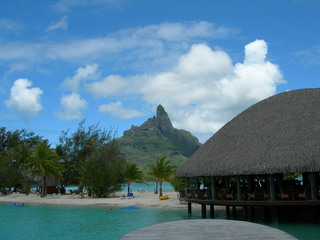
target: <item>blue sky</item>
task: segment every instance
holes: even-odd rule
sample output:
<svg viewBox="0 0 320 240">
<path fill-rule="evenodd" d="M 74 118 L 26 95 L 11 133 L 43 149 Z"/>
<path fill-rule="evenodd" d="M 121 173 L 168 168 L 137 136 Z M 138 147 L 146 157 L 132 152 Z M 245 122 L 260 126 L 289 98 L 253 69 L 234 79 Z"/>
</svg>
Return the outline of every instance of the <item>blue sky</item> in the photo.
<svg viewBox="0 0 320 240">
<path fill-rule="evenodd" d="M 118 136 L 133 125 L 137 126 L 154 115 L 158 103 L 165 108 L 176 128 L 188 130 L 204 142 L 223 125 L 249 106 L 276 93 L 302 88 L 318 88 L 320 81 L 320 2 L 313 0 L 284 0 L 280 1 L 234 0 L 217 1 L 209 0 L 61 0 L 53 1 L 31 0 L 1 0 L 0 14 L 0 126 L 9 130 L 26 129 L 42 136 L 55 145 L 62 130 L 75 129 L 84 117 L 89 125 L 99 123 L 102 127 L 117 129 Z"/>
</svg>

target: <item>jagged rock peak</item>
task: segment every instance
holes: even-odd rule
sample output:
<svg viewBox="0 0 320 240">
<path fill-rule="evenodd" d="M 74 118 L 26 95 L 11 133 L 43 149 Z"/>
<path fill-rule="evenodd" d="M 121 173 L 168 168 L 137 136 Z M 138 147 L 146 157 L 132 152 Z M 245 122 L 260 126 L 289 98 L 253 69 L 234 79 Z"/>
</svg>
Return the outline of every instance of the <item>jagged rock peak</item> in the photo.
<svg viewBox="0 0 320 240">
<path fill-rule="evenodd" d="M 161 134 L 172 134 L 175 130 L 167 113 L 164 108 L 160 105 L 159 104 L 156 111 L 156 115 L 152 118 L 150 118 L 140 126 L 131 126 L 131 129 L 124 131 L 124 135 L 127 136 L 155 136 Z"/>
<path fill-rule="evenodd" d="M 162 105 L 158 105 L 157 109 L 157 113 L 156 117 L 159 125 L 160 130 L 163 132 L 172 132 L 173 128 L 173 126 L 169 117 L 167 113 L 163 107 Z"/>
</svg>

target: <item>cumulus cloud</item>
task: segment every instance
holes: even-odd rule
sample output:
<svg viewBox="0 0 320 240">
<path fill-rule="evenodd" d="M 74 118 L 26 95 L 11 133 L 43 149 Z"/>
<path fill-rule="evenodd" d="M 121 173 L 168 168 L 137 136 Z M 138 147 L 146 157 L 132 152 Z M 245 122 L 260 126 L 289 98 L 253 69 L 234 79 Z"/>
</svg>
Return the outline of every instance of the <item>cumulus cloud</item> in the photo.
<svg viewBox="0 0 320 240">
<path fill-rule="evenodd" d="M 257 40 L 245 46 L 245 57 L 243 63 L 238 63 L 232 66 L 232 61 L 225 52 L 213 51 L 208 47 L 203 45 L 194 45 L 191 49 L 189 53 L 181 57 L 175 70 L 171 72 L 157 75 L 150 79 L 146 85 L 142 89 L 142 93 L 146 101 L 153 104 L 161 103 L 166 107 L 171 115 L 174 123 L 177 127 L 186 129 L 198 134 L 206 134 L 215 132 L 224 124 L 237 114 L 249 106 L 259 101 L 276 93 L 276 85 L 284 82 L 283 78 L 278 66 L 266 60 L 267 48 L 266 42 L 262 40 Z M 165 90 L 166 87 L 171 89 L 168 91 Z"/>
<path fill-rule="evenodd" d="M 100 95 L 109 95 L 121 93 L 128 95 L 138 95 L 142 101 L 154 106 L 161 104 L 165 107 L 171 118 L 175 127 L 188 130 L 204 139 L 210 136 L 227 122 L 231 120 L 234 116 L 253 104 L 276 93 L 276 86 L 285 82 L 278 66 L 268 61 L 266 57 L 268 50 L 267 43 L 263 40 L 257 40 L 250 43 L 245 46 L 245 53 L 243 62 L 233 64 L 232 60 L 226 52 L 219 50 L 213 50 L 208 46 L 204 44 L 194 44 L 188 52 L 180 57 L 172 70 L 152 75 L 145 75 L 130 77 L 111 76 L 107 77 L 105 81 L 94 83 L 102 88 L 105 83 L 105 88 L 112 83 L 116 88 L 111 88 Z M 115 104 L 108 105 L 100 109 L 113 114 L 123 107 L 119 102 Z M 118 116 L 126 116 L 119 113 Z"/>
<path fill-rule="evenodd" d="M 47 32 L 56 30 L 60 29 L 65 30 L 68 28 L 67 19 L 68 21 L 68 16 L 67 15 L 63 16 L 58 22 L 55 22 L 48 26 L 48 28 L 46 30 Z"/>
<path fill-rule="evenodd" d="M 32 82 L 27 79 L 17 79 L 12 87 L 10 91 L 10 98 L 5 101 L 5 105 L 9 108 L 13 110 L 15 110 L 23 114 L 24 116 L 29 117 L 36 115 L 42 108 L 40 96 L 42 95 L 43 91 L 39 88 L 29 88 L 32 86 Z"/>
<path fill-rule="evenodd" d="M 102 62 L 111 66 L 117 66 L 118 69 L 132 69 L 141 71 L 165 69 L 173 64 L 181 54 L 188 50 L 191 44 L 195 42 L 201 42 L 205 39 L 220 39 L 237 34 L 237 30 L 222 26 L 218 26 L 209 22 L 202 21 L 200 22 L 164 23 L 133 28 L 125 28 L 105 36 L 93 38 L 80 38 L 62 42 L 38 42 L 34 43 L 24 42 L 3 42 L 0 47 L 0 60 L 8 60 L 19 59 L 44 63 L 52 60 L 59 61 L 59 60 L 76 63 L 91 62 Z M 47 29 L 54 29 L 59 26 L 62 28 L 63 24 L 54 24 Z M 58 21 L 62 23 L 65 21 Z"/>
<path fill-rule="evenodd" d="M 117 101 L 119 102 L 115 102 L 99 106 L 99 112 L 108 113 L 109 113 L 112 115 L 119 117 L 123 119 L 128 119 L 140 116 L 142 115 L 142 113 L 136 110 L 128 109 L 124 108 L 121 102 Z"/>
<path fill-rule="evenodd" d="M 88 84 L 86 88 L 88 92 L 89 92 L 96 97 L 106 97 L 110 95 L 115 95 L 113 94 L 119 93 L 119 90 L 122 90 L 127 83 L 127 82 L 122 79 L 119 75 L 111 75 L 101 80 L 103 81 L 98 81 L 91 84 Z"/>
<path fill-rule="evenodd" d="M 80 85 L 86 81 L 94 79 L 96 79 L 98 75 L 97 71 L 98 67 L 98 65 L 96 64 L 88 64 L 84 66 L 86 67 L 79 67 L 75 72 L 74 76 L 72 77 L 67 77 L 63 83 L 62 84 L 62 88 L 65 90 L 69 90 L 75 92 L 77 92 L 79 89 Z"/>
<path fill-rule="evenodd" d="M 63 112 L 58 112 L 57 114 L 58 118 L 65 120 L 67 120 L 80 119 L 82 116 L 82 112 L 80 111 L 87 108 L 87 102 L 83 99 L 81 97 L 78 93 L 72 93 L 72 94 L 64 96 L 61 98 L 60 102 L 63 108 Z"/>
</svg>

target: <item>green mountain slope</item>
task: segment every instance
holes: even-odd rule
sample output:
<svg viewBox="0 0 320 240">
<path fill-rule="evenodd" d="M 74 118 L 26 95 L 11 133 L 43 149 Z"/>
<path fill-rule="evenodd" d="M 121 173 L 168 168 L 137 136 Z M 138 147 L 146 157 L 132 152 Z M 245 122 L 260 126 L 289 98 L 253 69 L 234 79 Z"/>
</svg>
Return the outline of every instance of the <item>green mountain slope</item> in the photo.
<svg viewBox="0 0 320 240">
<path fill-rule="evenodd" d="M 172 125 L 168 115 L 162 106 L 160 104 L 157 108 L 157 114 L 152 118 L 150 118 L 140 126 L 133 126 L 128 130 L 124 132 L 123 136 L 117 139 L 117 141 L 128 160 L 136 162 L 140 165 L 142 170 L 146 171 L 148 166 L 156 161 L 160 156 L 166 156 L 175 164 L 179 166 L 189 158 L 200 146 L 199 140 L 188 131 L 175 129 Z"/>
</svg>

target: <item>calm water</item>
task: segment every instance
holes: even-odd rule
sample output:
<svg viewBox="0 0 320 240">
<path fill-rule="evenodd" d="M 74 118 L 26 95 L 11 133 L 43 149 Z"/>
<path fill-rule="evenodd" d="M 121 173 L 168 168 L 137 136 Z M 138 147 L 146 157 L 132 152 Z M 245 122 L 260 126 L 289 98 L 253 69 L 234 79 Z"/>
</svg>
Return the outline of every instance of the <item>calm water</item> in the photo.
<svg viewBox="0 0 320 240">
<path fill-rule="evenodd" d="M 79 240 L 90 239 L 119 239 L 125 234 L 136 229 L 158 223 L 195 218 L 201 218 L 200 209 L 193 209 L 193 214 L 189 216 L 186 210 L 174 209 L 139 209 L 125 210 L 118 208 L 111 209 L 104 207 L 82 207 L 60 206 L 30 205 L 32 206 L 22 208 L 16 207 L 10 207 L 9 204 L 0 203 L 0 239 L 15 240 L 24 239 L 75 239 Z M 267 224 L 269 225 L 278 228 L 287 232 L 302 240 L 320 240 L 320 225 L 312 224 Z M 216 211 L 216 218 L 225 218 L 225 211 Z"/>
<path fill-rule="evenodd" d="M 150 192 L 154 192 L 156 188 L 156 183 L 154 182 L 148 182 L 148 184 L 136 183 L 132 183 L 130 187 L 130 191 L 132 192 L 143 191 Z M 172 186 L 167 182 L 164 182 L 162 188 L 163 188 L 163 192 L 173 192 L 174 190 Z M 79 188 L 76 186 L 70 186 L 65 188 L 67 189 L 65 190 L 76 190 Z M 122 192 L 127 192 L 127 186 L 125 183 L 123 186 Z M 32 189 L 35 190 L 36 190 L 36 188 Z M 159 189 L 159 186 L 158 187 Z"/>
</svg>

